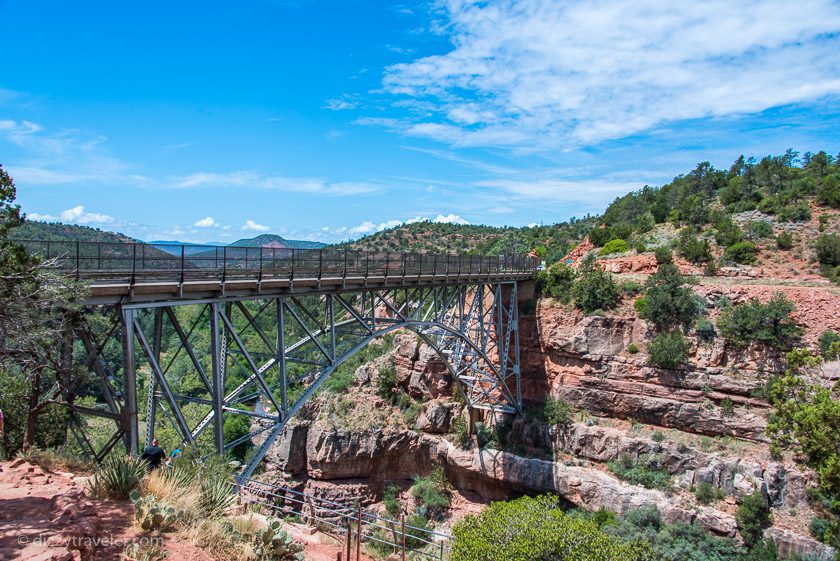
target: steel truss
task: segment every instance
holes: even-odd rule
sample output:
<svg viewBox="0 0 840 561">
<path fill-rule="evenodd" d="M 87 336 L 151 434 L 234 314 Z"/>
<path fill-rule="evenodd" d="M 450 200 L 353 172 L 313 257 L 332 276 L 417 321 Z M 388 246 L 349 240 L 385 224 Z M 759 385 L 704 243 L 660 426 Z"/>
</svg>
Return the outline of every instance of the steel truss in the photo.
<svg viewBox="0 0 840 561">
<path fill-rule="evenodd" d="M 121 440 L 131 453 L 138 453 L 141 420 L 138 414 L 138 384 L 145 384 L 145 441 L 149 444 L 161 427 L 169 425 L 183 445 L 209 438 L 215 451 L 223 453 L 246 442 L 260 442 L 240 476 L 247 480 L 289 421 L 343 362 L 376 338 L 400 329 L 411 329 L 438 352 L 470 407 L 515 413 L 521 410 L 517 285 L 515 281 L 425 286 L 343 289 L 300 295 L 289 294 L 256 299 L 251 297 L 148 303 L 110 307 L 107 324 L 97 334 L 87 324 L 76 325 L 75 332 L 86 354 L 85 367 L 93 370 L 102 404 L 96 407 L 71 406 L 74 422 L 70 425 L 80 445 L 99 461 Z M 111 419 L 116 426 L 111 438 L 97 446 L 86 437 L 82 415 Z M 234 415 L 249 419 L 250 433 L 231 440 L 225 437 L 224 420 Z M 102 351 L 117 337 L 122 346 L 120 359 L 107 360 Z M 180 356 L 180 371 L 176 377 L 171 370 Z"/>
</svg>

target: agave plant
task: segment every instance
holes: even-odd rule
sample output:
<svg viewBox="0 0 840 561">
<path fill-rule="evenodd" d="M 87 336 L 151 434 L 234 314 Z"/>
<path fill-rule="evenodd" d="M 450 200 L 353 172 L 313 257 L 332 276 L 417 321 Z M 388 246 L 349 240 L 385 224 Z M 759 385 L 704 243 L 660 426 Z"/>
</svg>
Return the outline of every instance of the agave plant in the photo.
<svg viewBox="0 0 840 561">
<path fill-rule="evenodd" d="M 210 518 L 220 516 L 232 503 L 234 499 L 230 482 L 225 478 L 217 477 L 217 478 L 202 479 L 200 486 L 201 495 L 200 502 L 200 508 L 203 514 Z"/>
<path fill-rule="evenodd" d="M 89 485 L 92 496 L 97 498 L 120 499 L 126 499 L 136 487 L 147 471 L 147 463 L 142 460 L 128 456 L 112 456 L 105 460 L 95 471 Z"/>
</svg>

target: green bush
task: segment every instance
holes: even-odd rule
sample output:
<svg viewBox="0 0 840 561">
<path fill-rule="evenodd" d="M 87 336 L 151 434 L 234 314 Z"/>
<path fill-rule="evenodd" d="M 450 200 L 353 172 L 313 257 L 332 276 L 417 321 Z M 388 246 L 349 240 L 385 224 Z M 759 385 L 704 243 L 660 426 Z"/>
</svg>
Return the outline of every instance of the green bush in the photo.
<svg viewBox="0 0 840 561">
<path fill-rule="evenodd" d="M 818 259 L 821 264 L 833 267 L 840 265 L 840 236 L 832 234 L 822 234 L 817 240 L 815 244 Z"/>
<path fill-rule="evenodd" d="M 120 500 L 128 498 L 130 493 L 135 489 L 148 470 L 148 465 L 145 461 L 129 456 L 119 456 L 115 455 L 107 458 L 95 471 L 89 483 L 91 494 L 94 498 Z"/>
<path fill-rule="evenodd" d="M 779 250 L 790 250 L 793 245 L 793 238 L 791 234 L 786 231 L 782 231 L 776 238 L 776 244 Z"/>
<path fill-rule="evenodd" d="M 456 443 L 463 449 L 468 449 L 471 444 L 471 438 L 469 434 L 467 422 L 461 414 L 453 421 L 453 429 L 455 436 Z"/>
<path fill-rule="evenodd" d="M 590 256 L 584 259 L 579 268 L 577 279 L 573 284 L 572 291 L 575 302 L 575 306 L 587 313 L 591 313 L 600 310 L 607 310 L 616 306 L 620 300 L 621 296 L 620 290 L 610 274 L 602 270 L 595 261 L 594 256 Z"/>
<path fill-rule="evenodd" d="M 718 220 L 715 226 L 715 239 L 719 246 L 727 247 L 739 243 L 743 240 L 743 232 L 733 220 L 730 216 L 727 215 Z"/>
<path fill-rule="evenodd" d="M 836 173 L 831 176 L 825 178 L 823 185 L 819 189 L 817 195 L 817 200 L 822 204 L 830 206 L 834 208 L 840 208 L 840 173 Z"/>
<path fill-rule="evenodd" d="M 479 449 L 483 449 L 487 448 L 498 449 L 499 447 L 498 436 L 494 428 L 488 427 L 483 422 L 475 422 L 476 439 Z"/>
<path fill-rule="evenodd" d="M 389 402 L 393 403 L 396 397 L 397 392 L 396 371 L 393 359 L 389 359 L 378 371 L 376 379 L 376 394 L 381 398 Z"/>
<path fill-rule="evenodd" d="M 394 484 L 391 484 L 386 487 L 383 494 L 383 504 L 388 514 L 394 518 L 399 517 L 402 511 L 402 507 L 399 498 L 401 491 L 400 487 Z"/>
<path fill-rule="evenodd" d="M 714 324 L 709 319 L 703 318 L 698 320 L 695 327 L 695 331 L 698 338 L 705 343 L 709 343 L 713 341 L 717 334 Z"/>
<path fill-rule="evenodd" d="M 795 310 L 795 306 L 781 293 L 776 293 L 767 304 L 762 304 L 756 297 L 746 303 L 729 307 L 722 312 L 718 320 L 718 327 L 723 336 L 737 346 L 743 347 L 752 342 L 759 342 L 777 349 L 788 349 L 800 341 L 803 330 L 791 318 L 791 313 Z"/>
<path fill-rule="evenodd" d="M 819 338 L 819 347 L 821 356 L 828 361 L 837 360 L 840 356 L 840 335 L 833 331 L 827 330 L 822 333 Z"/>
<path fill-rule="evenodd" d="M 697 238 L 687 227 L 682 233 L 680 237 L 679 248 L 682 255 L 690 262 L 697 265 L 704 264 L 712 261 L 714 257 L 712 253 L 711 246 L 708 240 Z"/>
<path fill-rule="evenodd" d="M 636 344 L 631 342 L 627 347 L 627 351 L 631 354 L 636 354 L 640 352 L 639 348 Z"/>
<path fill-rule="evenodd" d="M 681 274 L 676 266 L 672 264 L 661 264 L 657 271 L 647 279 L 644 299 L 636 303 L 640 317 L 649 320 L 660 330 L 679 326 L 686 327 L 690 326 L 699 314 L 700 304 L 692 291 L 684 285 L 694 280 Z"/>
<path fill-rule="evenodd" d="M 434 509 L 449 508 L 448 483 L 441 467 L 436 467 L 429 476 L 415 476 L 413 485 L 410 490 L 411 494 L 427 509 Z"/>
<path fill-rule="evenodd" d="M 607 535 L 595 522 L 565 513 L 555 497 L 541 496 L 536 498 L 524 497 L 511 501 L 493 503 L 477 516 L 469 515 L 455 524 L 452 532 L 453 536 L 451 561 L 538 561 L 545 560 L 568 561 L 641 561 L 650 558 L 650 547 L 642 540 L 626 541 Z"/>
<path fill-rule="evenodd" d="M 622 239 L 613 239 L 606 243 L 599 252 L 599 255 L 608 255 L 622 253 L 629 251 L 626 241 Z"/>
<path fill-rule="evenodd" d="M 688 357 L 690 347 L 689 342 L 682 334 L 677 331 L 664 332 L 656 336 L 651 342 L 648 347 L 649 361 L 653 365 L 672 370 L 678 368 L 684 364 Z"/>
<path fill-rule="evenodd" d="M 694 489 L 694 495 L 699 503 L 706 505 L 721 499 L 724 497 L 723 491 L 717 487 L 708 482 L 702 482 Z"/>
<path fill-rule="evenodd" d="M 568 303 L 571 299 L 572 291 L 572 287 L 576 277 L 575 270 L 563 263 L 555 263 L 545 270 L 537 272 L 535 276 L 536 289 L 539 294 L 548 297 L 554 298 L 564 303 Z"/>
<path fill-rule="evenodd" d="M 671 475 L 659 465 L 659 459 L 652 455 L 641 455 L 637 458 L 633 458 L 627 454 L 622 454 L 620 458 L 612 461 L 607 464 L 608 469 L 619 478 L 631 484 L 653 489 L 671 490 Z"/>
<path fill-rule="evenodd" d="M 600 247 L 607 243 L 612 237 L 612 233 L 610 229 L 606 227 L 602 228 L 596 227 L 591 229 L 588 234 L 590 242 L 596 247 Z"/>
<path fill-rule="evenodd" d="M 724 251 L 724 257 L 729 260 L 741 264 L 751 264 L 755 263 L 756 259 L 757 248 L 754 243 L 750 242 L 742 241 L 729 246 Z"/>
<path fill-rule="evenodd" d="M 778 219 L 783 222 L 802 222 L 810 220 L 812 216 L 807 201 L 801 201 L 797 203 L 787 205 L 778 210 L 776 214 Z"/>
<path fill-rule="evenodd" d="M 658 443 L 662 443 L 665 439 L 665 435 L 660 431 L 655 431 L 652 435 L 651 437 L 654 442 Z"/>
<path fill-rule="evenodd" d="M 758 221 L 749 221 L 746 225 L 746 232 L 748 239 L 757 239 L 768 238 L 772 236 L 774 232 L 772 225 L 767 220 L 760 220 Z"/>
<path fill-rule="evenodd" d="M 770 509 L 764 496 L 759 490 L 744 498 L 736 513 L 736 521 L 739 533 L 747 546 L 751 546 L 757 543 L 762 536 L 765 529 L 771 525 L 771 520 Z"/>
<path fill-rule="evenodd" d="M 547 395 L 543 409 L 543 416 L 546 422 L 551 425 L 569 425 L 572 421 L 572 410 L 570 405 L 563 399 L 556 399 L 549 395 Z"/>
<path fill-rule="evenodd" d="M 665 246 L 656 248 L 654 254 L 657 264 L 661 265 L 668 263 L 673 263 L 673 255 L 671 249 Z"/>
<path fill-rule="evenodd" d="M 735 407 L 734 403 L 729 397 L 721 399 L 720 406 L 722 412 L 724 416 L 730 416 L 734 415 Z"/>
</svg>

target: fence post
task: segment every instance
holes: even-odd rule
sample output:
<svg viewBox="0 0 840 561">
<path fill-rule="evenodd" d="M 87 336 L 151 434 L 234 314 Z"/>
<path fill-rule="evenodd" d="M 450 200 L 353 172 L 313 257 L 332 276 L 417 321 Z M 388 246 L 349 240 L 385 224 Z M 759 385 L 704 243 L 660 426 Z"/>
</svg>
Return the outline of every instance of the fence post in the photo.
<svg viewBox="0 0 840 561">
<path fill-rule="evenodd" d="M 357 535 L 356 560 L 361 561 L 360 552 L 361 548 L 362 534 L 362 509 L 360 500 L 357 500 Z M 349 561 L 349 554 L 348 556 L 348 561 Z"/>
<path fill-rule="evenodd" d="M 405 515 L 404 511 L 401 515 L 401 531 L 402 553 L 401 557 L 402 561 L 405 561 L 406 557 L 406 538 Z"/>
</svg>

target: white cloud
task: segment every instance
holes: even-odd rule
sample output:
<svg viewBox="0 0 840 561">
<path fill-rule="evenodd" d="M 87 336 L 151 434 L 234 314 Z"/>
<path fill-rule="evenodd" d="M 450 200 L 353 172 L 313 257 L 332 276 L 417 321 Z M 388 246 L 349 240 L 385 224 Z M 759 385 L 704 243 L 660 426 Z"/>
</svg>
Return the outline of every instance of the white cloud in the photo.
<svg viewBox="0 0 840 561">
<path fill-rule="evenodd" d="M 603 0 L 594 3 L 583 0 L 567 2 L 536 0 L 472 2 L 465 0 L 445 0 L 443 10 L 454 49 L 445 54 L 430 56 L 387 68 L 383 81 L 384 90 L 409 107 L 406 119 L 360 118 L 357 123 L 390 127 L 408 135 L 430 138 L 459 146 L 517 146 L 529 149 L 569 148 L 632 135 L 671 121 L 759 112 L 774 107 L 840 94 L 840 4 L 831 0 L 760 0 L 687 2 Z M 405 97 L 416 103 L 436 102 L 436 110 L 412 110 Z"/>
<path fill-rule="evenodd" d="M 194 223 L 194 226 L 201 228 L 219 227 L 219 225 L 213 217 L 208 216 Z"/>
<path fill-rule="evenodd" d="M 375 192 L 377 188 L 371 184 L 352 182 L 328 182 L 322 179 L 314 178 L 292 178 L 274 175 L 267 175 L 252 171 L 237 171 L 225 173 L 205 172 L 197 172 L 186 176 L 172 177 L 169 181 L 170 187 L 179 188 L 236 187 L 331 195 L 336 196 L 348 196 L 364 194 Z"/>
<path fill-rule="evenodd" d="M 445 215 L 438 214 L 437 217 L 432 220 L 432 222 L 437 223 L 443 223 L 465 225 L 470 223 L 464 219 L 460 216 L 455 214 L 451 214 Z"/>
<path fill-rule="evenodd" d="M 255 231 L 262 232 L 269 231 L 270 227 L 256 223 L 254 220 L 248 219 L 245 223 L 241 228 L 241 230 L 246 231 Z"/>
<path fill-rule="evenodd" d="M 600 180 L 575 180 L 548 178 L 529 180 L 489 180 L 476 182 L 477 186 L 501 189 L 511 195 L 515 195 L 518 200 L 527 200 L 533 202 L 541 201 L 555 203 L 582 203 L 595 206 L 608 204 L 616 197 L 638 189 L 644 182 L 631 182 Z"/>
<path fill-rule="evenodd" d="M 85 206 L 79 205 L 61 212 L 60 220 L 64 222 L 79 224 L 110 224 L 114 222 L 114 218 L 105 214 L 91 213 L 85 211 Z"/>
<path fill-rule="evenodd" d="M 58 217 L 51 215 L 47 214 L 33 213 L 27 213 L 26 215 L 27 219 L 31 220 L 49 222 L 53 222 L 58 220 Z"/>
</svg>

